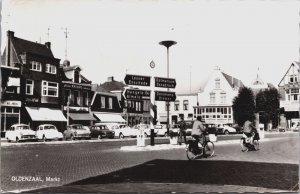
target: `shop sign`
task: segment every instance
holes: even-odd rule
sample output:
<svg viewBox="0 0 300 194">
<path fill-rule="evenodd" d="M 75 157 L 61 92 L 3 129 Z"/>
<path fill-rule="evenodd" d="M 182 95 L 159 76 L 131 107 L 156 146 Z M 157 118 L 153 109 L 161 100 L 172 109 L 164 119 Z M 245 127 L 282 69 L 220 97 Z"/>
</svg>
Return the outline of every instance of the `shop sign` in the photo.
<svg viewBox="0 0 300 194">
<path fill-rule="evenodd" d="M 74 84 L 65 83 L 63 86 L 65 88 L 74 89 L 87 90 L 91 90 L 91 86 L 80 85 Z"/>
<path fill-rule="evenodd" d="M 21 101 L 2 101 L 1 104 L 1 106 L 18 107 L 21 107 Z"/>
</svg>

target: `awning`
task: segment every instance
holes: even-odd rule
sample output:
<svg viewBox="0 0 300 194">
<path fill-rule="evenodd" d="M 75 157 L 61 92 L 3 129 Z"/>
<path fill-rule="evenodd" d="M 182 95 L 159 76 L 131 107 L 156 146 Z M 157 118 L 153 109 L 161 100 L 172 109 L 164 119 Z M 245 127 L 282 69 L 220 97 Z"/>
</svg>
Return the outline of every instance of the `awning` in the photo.
<svg viewBox="0 0 300 194">
<path fill-rule="evenodd" d="M 97 118 L 102 122 L 106 122 L 107 124 L 107 122 L 116 123 L 114 122 L 119 123 L 123 123 L 127 121 L 123 119 L 120 114 L 116 114 L 104 113 L 94 113 Z"/>
<path fill-rule="evenodd" d="M 57 109 L 44 108 L 32 107 L 26 107 L 26 109 L 32 120 L 33 121 L 61 121 L 66 122 L 67 120 L 63 114 L 61 110 Z"/>
<path fill-rule="evenodd" d="M 95 121 L 98 119 L 96 119 L 89 113 L 69 113 L 69 115 L 72 120 L 89 121 Z"/>
</svg>

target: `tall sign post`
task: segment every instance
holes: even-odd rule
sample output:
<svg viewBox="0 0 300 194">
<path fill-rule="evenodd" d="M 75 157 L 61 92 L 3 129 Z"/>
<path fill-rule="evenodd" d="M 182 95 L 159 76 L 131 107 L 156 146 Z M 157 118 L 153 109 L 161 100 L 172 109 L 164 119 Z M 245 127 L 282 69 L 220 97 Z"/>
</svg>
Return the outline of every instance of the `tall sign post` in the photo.
<svg viewBox="0 0 300 194">
<path fill-rule="evenodd" d="M 176 41 L 168 40 L 167 41 L 163 41 L 159 42 L 159 44 L 165 46 L 167 49 L 167 78 L 169 78 L 169 46 L 170 48 L 173 44 L 174 45 L 178 43 Z M 169 127 L 170 129 L 169 123 L 170 125 L 169 118 L 169 109 L 170 109 L 169 105 L 170 105 L 168 101 L 166 102 L 167 108 L 167 132 L 169 135 Z M 169 92 L 169 87 L 168 90 Z"/>
</svg>

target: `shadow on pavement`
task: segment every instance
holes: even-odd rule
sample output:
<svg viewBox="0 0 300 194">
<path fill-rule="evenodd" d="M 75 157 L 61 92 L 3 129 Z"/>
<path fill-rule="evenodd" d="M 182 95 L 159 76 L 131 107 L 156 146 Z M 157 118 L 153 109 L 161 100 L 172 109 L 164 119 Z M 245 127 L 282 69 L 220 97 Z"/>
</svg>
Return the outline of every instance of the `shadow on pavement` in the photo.
<svg viewBox="0 0 300 194">
<path fill-rule="evenodd" d="M 291 190 L 298 182 L 298 165 L 294 164 L 261 163 L 233 161 L 222 161 L 200 160 L 193 161 L 177 160 L 165 160 L 157 159 L 129 168 L 124 169 L 107 174 L 89 178 L 78 181 L 68 184 L 68 186 L 82 186 L 102 184 L 127 183 L 186 183 L 208 185 L 234 185 L 269 188 L 283 190 Z M 42 189 L 36 191 L 42 191 Z"/>
</svg>

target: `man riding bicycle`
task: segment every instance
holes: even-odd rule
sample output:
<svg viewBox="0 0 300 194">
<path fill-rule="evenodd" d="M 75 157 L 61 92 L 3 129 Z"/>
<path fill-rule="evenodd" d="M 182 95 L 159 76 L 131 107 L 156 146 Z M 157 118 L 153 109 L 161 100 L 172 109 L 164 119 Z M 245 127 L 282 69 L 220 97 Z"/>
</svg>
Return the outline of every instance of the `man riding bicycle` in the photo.
<svg viewBox="0 0 300 194">
<path fill-rule="evenodd" d="M 194 137 L 198 145 L 198 142 L 200 142 L 202 146 L 205 140 L 205 136 L 204 131 L 205 133 L 205 128 L 202 122 L 202 118 L 201 116 L 197 116 L 197 120 L 194 122 L 192 130 L 192 137 Z"/>
<path fill-rule="evenodd" d="M 256 128 L 252 123 L 252 122 L 248 120 L 246 121 L 245 122 L 243 126 L 243 132 L 246 136 L 246 137 L 251 139 L 251 144 L 253 144 L 253 140 L 255 139 L 259 139 L 259 136 L 257 132 Z"/>
</svg>

